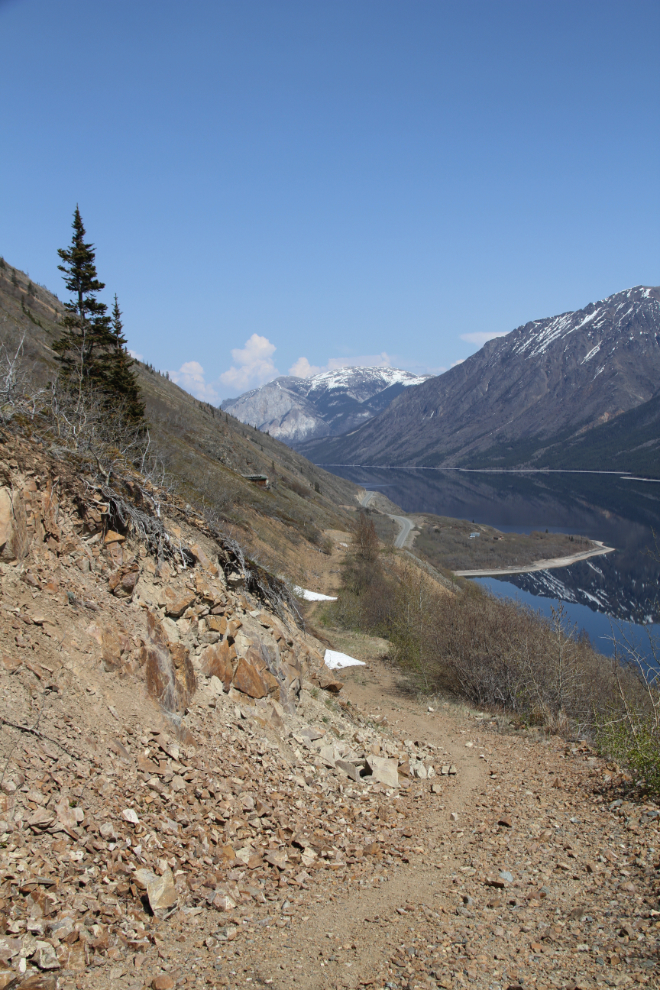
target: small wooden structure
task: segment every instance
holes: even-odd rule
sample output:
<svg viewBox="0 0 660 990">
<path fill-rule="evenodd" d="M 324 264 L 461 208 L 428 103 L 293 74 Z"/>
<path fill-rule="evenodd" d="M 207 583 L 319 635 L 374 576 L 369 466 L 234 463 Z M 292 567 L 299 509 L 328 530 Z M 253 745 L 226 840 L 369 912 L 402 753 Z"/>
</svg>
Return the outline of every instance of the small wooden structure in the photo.
<svg viewBox="0 0 660 990">
<path fill-rule="evenodd" d="M 270 485 L 268 476 L 261 474 L 248 474 L 243 476 L 244 478 L 262 488 L 269 489 Z"/>
</svg>

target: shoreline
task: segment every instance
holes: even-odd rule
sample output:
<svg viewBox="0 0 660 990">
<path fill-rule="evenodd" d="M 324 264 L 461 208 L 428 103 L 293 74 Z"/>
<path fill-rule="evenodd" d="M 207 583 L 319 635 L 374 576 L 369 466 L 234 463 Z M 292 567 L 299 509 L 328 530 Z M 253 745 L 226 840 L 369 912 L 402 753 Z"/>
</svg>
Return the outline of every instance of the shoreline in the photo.
<svg viewBox="0 0 660 990">
<path fill-rule="evenodd" d="M 405 466 L 391 465 L 350 464 L 323 462 L 312 462 L 327 471 L 333 467 L 369 470 L 388 470 L 411 471 L 415 470 L 445 472 L 496 474 L 563 474 L 612 475 L 617 476 L 622 480 L 660 482 L 660 477 L 641 477 L 624 470 L 614 470 L 551 468 L 475 468 L 453 467 L 432 467 L 420 465 L 411 465 Z"/>
<path fill-rule="evenodd" d="M 475 577 L 495 577 L 515 574 L 530 573 L 567 567 L 592 557 L 599 556 L 614 552 L 616 548 L 610 547 L 599 541 L 592 541 L 598 549 L 593 549 L 572 555 L 568 557 L 542 559 L 525 566 L 494 569 L 470 570 L 457 570 L 453 572 L 455 576 L 468 578 Z"/>
</svg>

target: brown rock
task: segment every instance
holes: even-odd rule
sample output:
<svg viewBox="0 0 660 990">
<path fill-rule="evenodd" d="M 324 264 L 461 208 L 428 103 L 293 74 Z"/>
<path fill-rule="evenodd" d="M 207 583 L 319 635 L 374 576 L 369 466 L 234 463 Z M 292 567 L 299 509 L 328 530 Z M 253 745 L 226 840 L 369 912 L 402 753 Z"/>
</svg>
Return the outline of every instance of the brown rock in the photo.
<svg viewBox="0 0 660 990">
<path fill-rule="evenodd" d="M 61 535 L 61 531 L 59 523 L 59 503 L 56 495 L 49 485 L 49 490 L 43 493 L 42 500 L 42 511 L 43 525 L 45 534 L 59 540 Z"/>
<path fill-rule="evenodd" d="M 101 647 L 101 655 L 107 670 L 119 665 L 122 655 L 130 649 L 131 641 L 125 631 L 118 623 L 102 625 L 94 621 L 87 629 L 87 633 Z"/>
<path fill-rule="evenodd" d="M 196 594 L 188 589 L 178 590 L 168 586 L 165 590 L 163 596 L 163 603 L 165 606 L 167 616 L 174 618 L 179 618 L 185 611 L 189 607 L 196 601 Z"/>
<path fill-rule="evenodd" d="M 227 635 L 232 638 L 236 635 L 237 631 L 241 628 L 243 624 L 240 619 L 233 619 L 228 623 L 227 630 Z"/>
<path fill-rule="evenodd" d="M 147 625 L 150 642 L 142 651 L 142 659 L 146 666 L 146 681 L 148 693 L 169 711 L 180 711 L 188 705 L 196 689 L 196 677 L 189 656 L 188 650 L 180 644 L 170 644 L 159 619 L 153 612 L 147 612 Z"/>
<path fill-rule="evenodd" d="M 162 974 L 153 978 L 151 984 L 152 990 L 171 990 L 176 986 L 173 978 L 166 974 Z"/>
<path fill-rule="evenodd" d="M 10 489 L 3 486 L 0 490 L 0 560 L 9 561 L 23 559 L 28 552 L 30 541 L 27 525 L 27 521 L 23 499 L 19 492 L 12 493 Z"/>
<path fill-rule="evenodd" d="M 338 680 L 329 673 L 322 672 L 319 675 L 319 685 L 322 689 L 335 694 L 337 694 L 343 689 L 344 683 Z"/>
<path fill-rule="evenodd" d="M 233 665 L 236 658 L 236 649 L 225 641 L 206 648 L 202 654 L 201 663 L 201 669 L 203 674 L 208 677 L 215 676 L 223 683 L 224 691 L 228 692 L 233 676 Z"/>
<path fill-rule="evenodd" d="M 286 868 L 288 858 L 286 852 L 283 850 L 271 850 L 264 855 L 263 860 L 269 864 L 282 870 Z"/>
<path fill-rule="evenodd" d="M 244 658 L 240 658 L 232 682 L 235 689 L 252 698 L 259 699 L 264 697 L 268 694 L 268 690 L 261 676 Z"/>
<path fill-rule="evenodd" d="M 227 620 L 224 616 L 216 615 L 209 615 L 206 620 L 208 631 L 217 632 L 223 637 L 227 631 L 227 627 L 228 625 Z"/>
<path fill-rule="evenodd" d="M 106 545 L 123 542 L 125 541 L 125 536 L 115 531 L 109 530 L 108 531 L 105 536 L 104 541 Z"/>
<path fill-rule="evenodd" d="M 113 573 L 109 579 L 109 589 L 116 597 L 123 598 L 130 598 L 133 594 L 134 590 L 139 578 L 139 572 L 136 566 L 127 571 L 125 570 L 119 570 Z"/>
<path fill-rule="evenodd" d="M 0 488 L 0 550 L 4 549 L 5 545 L 10 541 L 13 531 L 13 511 L 11 493 L 9 489 L 4 486 Z"/>
<path fill-rule="evenodd" d="M 218 911 L 229 912 L 236 908 L 236 903 L 233 899 L 226 895 L 218 893 L 213 899 L 212 904 Z"/>
<path fill-rule="evenodd" d="M 146 889 L 150 907 L 156 916 L 161 917 L 175 906 L 178 899 L 171 870 L 167 868 L 162 876 L 158 876 L 148 869 L 143 868 L 135 871 L 133 875 L 136 883 Z"/>
</svg>

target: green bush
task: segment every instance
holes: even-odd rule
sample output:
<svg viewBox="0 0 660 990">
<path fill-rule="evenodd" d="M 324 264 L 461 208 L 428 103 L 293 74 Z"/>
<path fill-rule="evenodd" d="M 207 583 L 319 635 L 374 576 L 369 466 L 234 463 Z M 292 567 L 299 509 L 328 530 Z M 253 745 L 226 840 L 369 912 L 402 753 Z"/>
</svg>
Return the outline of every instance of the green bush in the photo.
<svg viewBox="0 0 660 990">
<path fill-rule="evenodd" d="M 613 759 L 630 770 L 637 782 L 642 780 L 649 793 L 660 794 L 660 731 L 654 713 L 637 709 L 632 710 L 627 705 L 627 712 L 613 711 L 609 719 L 598 718 L 597 727 L 597 742 L 599 750 L 602 754 Z"/>
</svg>

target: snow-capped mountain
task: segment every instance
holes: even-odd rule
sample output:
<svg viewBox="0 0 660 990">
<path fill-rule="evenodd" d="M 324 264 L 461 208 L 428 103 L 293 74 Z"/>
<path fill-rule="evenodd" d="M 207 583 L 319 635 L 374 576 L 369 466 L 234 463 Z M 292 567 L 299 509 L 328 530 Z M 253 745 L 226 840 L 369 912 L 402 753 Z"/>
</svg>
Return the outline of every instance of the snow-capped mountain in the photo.
<svg viewBox="0 0 660 990">
<path fill-rule="evenodd" d="M 303 453 L 318 463 L 345 464 L 445 466 L 573 466 L 605 467 L 623 451 L 645 450 L 660 469 L 660 440 L 656 392 L 660 394 L 660 288 L 637 286 L 575 311 L 530 322 L 487 344 L 463 363 L 399 396 L 385 411 L 348 436 L 306 443 Z M 599 452 L 594 465 L 590 441 L 595 441 Z M 618 416 L 625 430 L 616 429 Z"/>
<path fill-rule="evenodd" d="M 307 379 L 290 376 L 283 376 L 233 399 L 224 400 L 221 407 L 246 424 L 252 425 L 292 446 L 309 439 L 336 435 L 355 428 L 385 409 L 393 399 L 409 386 L 421 384 L 429 376 L 419 376 L 399 369 L 346 367 L 340 369 L 324 372 Z"/>
</svg>

